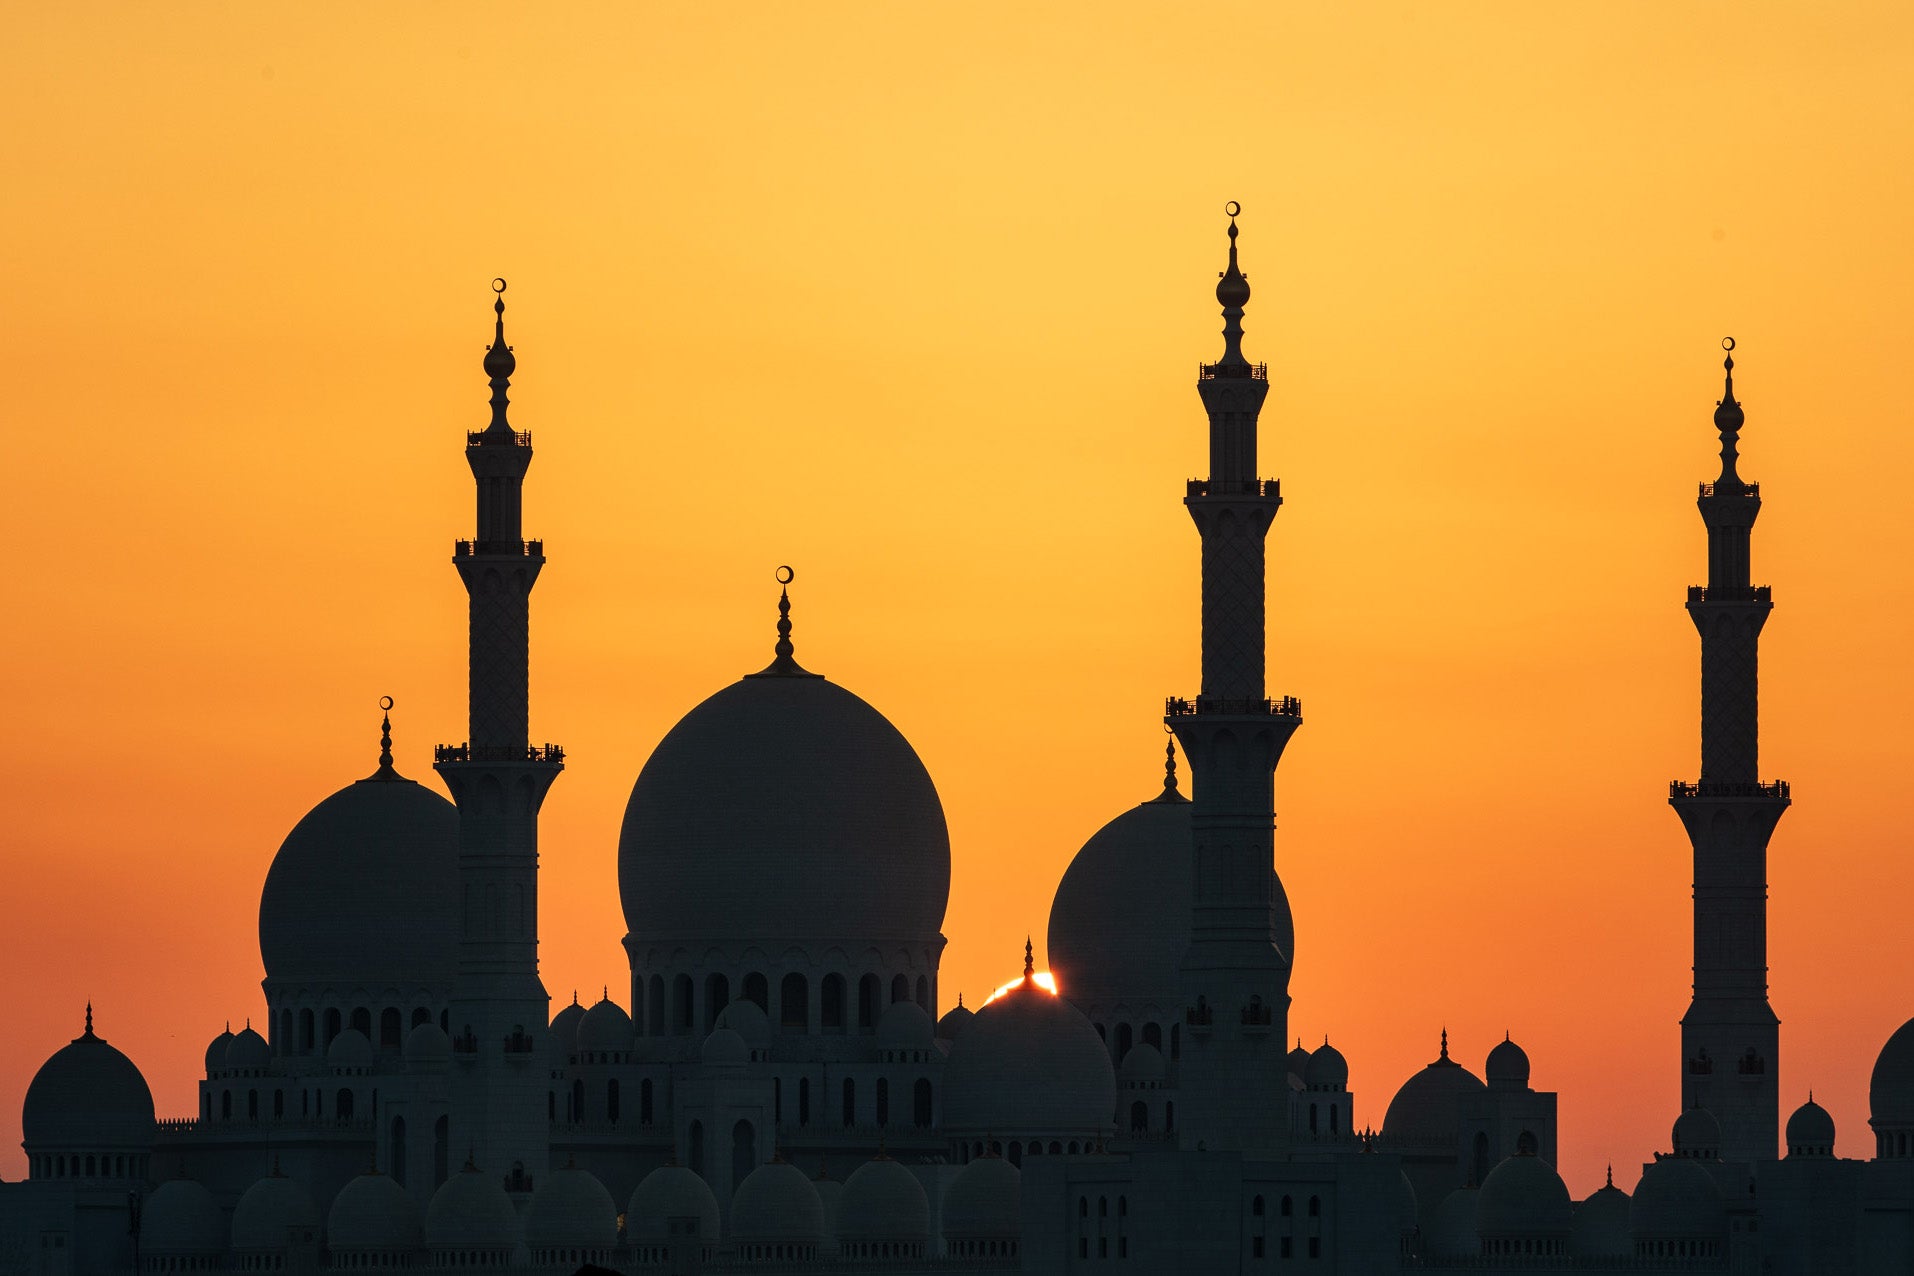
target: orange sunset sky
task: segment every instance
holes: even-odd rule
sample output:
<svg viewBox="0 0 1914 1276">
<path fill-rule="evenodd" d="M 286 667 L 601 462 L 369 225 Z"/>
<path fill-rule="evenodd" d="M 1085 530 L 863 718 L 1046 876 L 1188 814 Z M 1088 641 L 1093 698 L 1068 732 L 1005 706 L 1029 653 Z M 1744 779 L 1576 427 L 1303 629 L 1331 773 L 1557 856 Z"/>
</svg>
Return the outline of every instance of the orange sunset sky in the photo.
<svg viewBox="0 0 1914 1276">
<path fill-rule="evenodd" d="M 1714 475 L 1721 336 L 1736 335 L 1745 474 L 1764 484 L 1755 576 L 1776 591 L 1763 646 L 1763 774 L 1795 784 L 1771 852 L 1770 948 L 1784 1115 L 1812 1089 L 1839 1123 L 1841 1155 L 1870 1155 L 1865 1083 L 1878 1047 L 1914 1010 L 1908 807 L 1914 377 L 1914 10 L 1900 3 L 1539 5 L 17 5 L 0 48 L 9 577 L 0 659 L 6 709 L 0 1175 L 18 1176 L 21 1093 L 94 999 L 100 1031 L 144 1068 L 164 1117 L 190 1115 L 205 1042 L 260 1010 L 256 897 L 279 839 L 322 796 L 374 769 L 380 695 L 391 694 L 400 770 L 431 784 L 430 745 L 464 738 L 464 595 L 448 558 L 473 517 L 462 432 L 484 425 L 492 276 L 508 277 L 514 424 L 537 435 L 526 522 L 551 557 L 533 600 L 533 734 L 569 750 L 543 819 L 543 973 L 556 1003 L 626 984 L 614 851 L 626 795 L 649 750 L 695 702 L 771 656 L 777 563 L 792 563 L 798 657 L 877 705 L 917 746 L 945 801 L 955 854 L 942 992 L 976 1000 L 1014 973 L 1077 846 L 1159 783 L 1162 697 L 1197 688 L 1197 539 L 1179 500 L 1206 457 L 1195 365 L 1217 355 L 1225 199 L 1241 200 L 1249 354 L 1272 368 L 1261 454 L 1288 500 L 1270 538 L 1270 685 L 1307 713 L 1277 775 L 1277 859 L 1298 919 L 1292 1031 L 1348 1053 L 1359 1121 L 1378 1124 L 1393 1089 L 1449 1039 L 1471 1068 L 1508 1029 L 1561 1100 L 1562 1168 L 1578 1196 L 1667 1146 L 1689 965 L 1689 850 L 1665 786 L 1698 771 L 1698 642 L 1681 604 L 1706 563 L 1694 483 Z"/>
</svg>

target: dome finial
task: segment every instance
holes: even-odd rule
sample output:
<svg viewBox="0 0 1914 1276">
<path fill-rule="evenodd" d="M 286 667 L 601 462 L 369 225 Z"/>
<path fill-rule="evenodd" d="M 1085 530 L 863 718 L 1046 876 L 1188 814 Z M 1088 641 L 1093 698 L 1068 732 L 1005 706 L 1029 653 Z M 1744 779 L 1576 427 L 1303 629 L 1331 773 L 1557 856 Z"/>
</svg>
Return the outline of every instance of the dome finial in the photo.
<svg viewBox="0 0 1914 1276">
<path fill-rule="evenodd" d="M 963 994 L 960 990 L 957 997 L 957 1005 L 960 1009 L 963 1005 Z"/>
<path fill-rule="evenodd" d="M 505 308 L 502 295 L 508 285 L 503 278 L 494 278 L 491 287 L 495 294 L 495 335 L 493 344 L 488 347 L 483 365 L 493 391 L 491 401 L 492 419 L 485 433 L 489 436 L 503 436 L 505 441 L 516 441 L 507 419 L 509 379 L 515 370 L 515 357 L 505 339 L 502 316 Z"/>
<path fill-rule="evenodd" d="M 84 1037 L 90 1037 L 94 1036 L 93 1019 L 93 1009 L 89 998 L 85 1006 Z"/>
<path fill-rule="evenodd" d="M 1446 1027 L 1445 1025 L 1441 1031 L 1440 1060 L 1447 1060 L 1449 1057 Z"/>
<path fill-rule="evenodd" d="M 1214 367 L 1215 375 L 1226 377 L 1249 377 L 1252 369 L 1240 350 L 1243 333 L 1241 322 L 1245 306 L 1251 295 L 1249 284 L 1238 263 L 1236 217 L 1241 213 L 1241 204 L 1230 200 L 1224 210 L 1230 219 L 1227 232 L 1229 243 L 1227 270 L 1220 273 L 1215 295 L 1223 308 L 1225 347 L 1224 355 Z"/>
<path fill-rule="evenodd" d="M 1024 977 L 1026 981 L 1030 980 L 1034 974 L 1033 944 L 1031 936 L 1027 935 L 1025 948 Z"/>
<path fill-rule="evenodd" d="M 1606 1176 L 1606 1187 L 1613 1188 L 1613 1182 L 1612 1161 L 1607 1167 Z"/>
<path fill-rule="evenodd" d="M 1721 345 L 1726 353 L 1724 359 L 1724 395 L 1718 402 L 1714 418 L 1721 442 L 1722 472 L 1717 482 L 1737 489 L 1744 484 L 1736 472 L 1738 434 L 1745 421 L 1745 414 L 1734 394 L 1732 379 L 1734 364 L 1732 352 L 1736 345 L 1734 337 L 1724 337 Z"/>
<path fill-rule="evenodd" d="M 382 713 L 381 734 L 381 748 L 378 768 L 372 779 L 390 781 L 399 778 L 394 768 L 392 755 L 390 711 L 396 702 L 391 696 L 383 696 L 379 702 Z"/>
<path fill-rule="evenodd" d="M 774 648 L 774 661 L 753 677 L 820 677 L 803 669 L 794 659 L 794 647 L 791 640 L 790 602 L 788 587 L 795 577 L 794 569 L 788 565 L 780 565 L 775 572 L 775 578 L 781 586 L 777 630 L 779 636 Z"/>
</svg>

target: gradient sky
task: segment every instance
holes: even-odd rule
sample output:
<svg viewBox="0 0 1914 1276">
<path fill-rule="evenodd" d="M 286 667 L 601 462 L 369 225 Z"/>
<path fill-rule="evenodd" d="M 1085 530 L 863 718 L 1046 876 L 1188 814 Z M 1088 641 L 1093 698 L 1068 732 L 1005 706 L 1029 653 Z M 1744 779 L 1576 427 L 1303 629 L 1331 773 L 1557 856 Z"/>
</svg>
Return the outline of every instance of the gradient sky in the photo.
<svg viewBox="0 0 1914 1276">
<path fill-rule="evenodd" d="M 775 564 L 793 563 L 798 656 L 881 708 L 916 745 L 943 794 L 956 857 L 943 988 L 977 997 L 1013 975 L 1074 849 L 1159 782 L 1162 696 L 1196 689 L 1197 540 L 1179 499 L 1206 455 L 1195 364 L 1216 357 L 1224 200 L 1241 200 L 1250 354 L 1272 366 L 1262 457 L 1288 499 L 1270 539 L 1271 691 L 1302 696 L 1307 716 L 1278 773 L 1278 858 L 1300 932 L 1291 1031 L 1345 1050 L 1362 1123 L 1434 1052 L 1440 1028 L 1472 1068 L 1508 1029 L 1560 1099 L 1563 1170 L 1578 1196 L 1667 1146 L 1689 974 L 1689 850 L 1664 786 L 1698 770 L 1698 644 L 1681 602 L 1706 562 L 1693 483 L 1713 475 L 1721 336 L 1737 336 L 1745 473 L 1764 484 L 1755 574 L 1777 597 L 1763 645 L 1764 772 L 1796 786 L 1772 848 L 1770 929 L 1784 1115 L 1812 1089 L 1838 1120 L 1840 1154 L 1868 1155 L 1865 1084 L 1877 1048 L 1914 1010 L 1906 801 L 1914 535 L 1898 485 L 1914 460 L 1903 368 L 1914 339 L 1914 12 L 1905 4 L 622 6 L 16 6 L 0 54 L 7 160 L 0 210 L 13 604 L 1 629 L 5 1034 L 0 1034 L 0 1174 L 19 1175 L 18 1102 L 36 1066 L 80 1029 L 81 1002 L 147 1073 L 163 1115 L 189 1115 L 205 1042 L 260 1010 L 256 896 L 277 843 L 311 805 L 375 765 L 378 696 L 392 694 L 400 769 L 431 784 L 429 746 L 464 738 L 464 599 L 448 554 L 473 517 L 461 432 L 483 425 L 491 276 L 509 278 L 515 424 L 537 433 L 526 520 L 551 557 L 534 598 L 533 733 L 569 749 L 543 823 L 543 963 L 555 1002 L 626 982 L 613 867 L 631 780 L 678 716 L 771 653 Z"/>
</svg>

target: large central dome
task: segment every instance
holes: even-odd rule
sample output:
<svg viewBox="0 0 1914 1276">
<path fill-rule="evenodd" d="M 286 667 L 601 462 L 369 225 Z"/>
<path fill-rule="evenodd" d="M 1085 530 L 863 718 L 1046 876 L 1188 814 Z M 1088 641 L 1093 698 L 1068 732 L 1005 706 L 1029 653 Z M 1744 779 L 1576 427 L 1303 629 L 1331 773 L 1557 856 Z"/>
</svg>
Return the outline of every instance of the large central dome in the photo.
<svg viewBox="0 0 1914 1276">
<path fill-rule="evenodd" d="M 745 678 L 710 697 L 684 717 L 653 752 L 634 785 L 619 841 L 619 882 L 626 922 L 633 936 L 645 940 L 925 940 L 940 933 L 949 893 L 950 849 L 941 801 L 921 760 L 894 726 L 861 698 L 821 677 L 805 673 L 785 657 L 762 674 Z"/>
</svg>

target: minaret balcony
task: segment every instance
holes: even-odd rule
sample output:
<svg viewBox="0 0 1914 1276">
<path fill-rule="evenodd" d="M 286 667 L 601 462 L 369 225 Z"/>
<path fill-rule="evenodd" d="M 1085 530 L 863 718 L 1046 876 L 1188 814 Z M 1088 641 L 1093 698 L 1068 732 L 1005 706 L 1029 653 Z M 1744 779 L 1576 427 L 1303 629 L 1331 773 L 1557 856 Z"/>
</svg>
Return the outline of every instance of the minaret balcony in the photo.
<svg viewBox="0 0 1914 1276">
<path fill-rule="evenodd" d="M 1713 781 L 1704 780 L 1697 782 L 1672 781 L 1669 787 L 1670 801 L 1682 799 L 1719 798 L 1757 798 L 1775 800 L 1790 800 L 1790 784 L 1784 780 L 1770 783 Z"/>
<path fill-rule="evenodd" d="M 482 541 L 478 540 L 459 540 L 455 542 L 455 558 L 463 558 L 490 555 L 499 555 L 543 558 L 543 542 L 539 540 Z"/>
<path fill-rule="evenodd" d="M 1704 499 L 1718 496 L 1737 496 L 1759 500 L 1759 483 L 1741 483 L 1737 485 L 1719 485 L 1715 482 L 1700 482 L 1699 487 L 1699 497 Z"/>
<path fill-rule="evenodd" d="M 1189 479 L 1186 484 L 1186 495 L 1191 498 L 1244 496 L 1281 499 L 1280 479 L 1253 479 L 1233 481 L 1206 479 Z"/>
<path fill-rule="evenodd" d="M 1725 587 L 1689 586 L 1687 592 L 1688 603 L 1731 602 L 1771 604 L 1771 586 L 1729 586 Z"/>
<path fill-rule="evenodd" d="M 555 745 L 529 746 L 521 749 L 501 746 L 474 746 L 467 744 L 435 746 L 434 759 L 436 765 L 466 763 L 527 763 L 563 767 L 564 749 Z"/>
<path fill-rule="evenodd" d="M 488 430 L 467 432 L 467 448 L 475 448 L 503 443 L 504 439 Z M 532 434 L 528 431 L 505 431 L 511 445 L 528 448 L 532 447 Z"/>
<path fill-rule="evenodd" d="M 1300 719 L 1302 715 L 1301 704 L 1297 697 L 1285 696 L 1278 699 L 1257 699 L 1205 696 L 1198 695 L 1195 700 L 1173 697 L 1166 700 L 1165 717 L 1211 715 L 1234 716 L 1274 716 Z"/>
<path fill-rule="evenodd" d="M 1215 362 L 1215 364 L 1199 364 L 1199 380 L 1206 381 L 1221 379 L 1247 379 L 1267 382 L 1267 363 L 1227 365 Z"/>
</svg>

